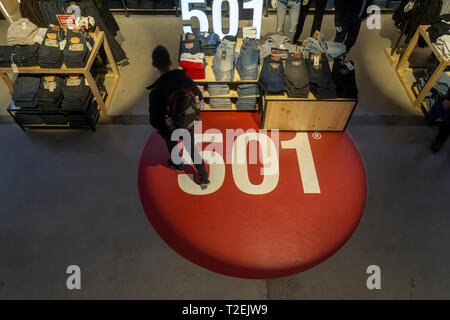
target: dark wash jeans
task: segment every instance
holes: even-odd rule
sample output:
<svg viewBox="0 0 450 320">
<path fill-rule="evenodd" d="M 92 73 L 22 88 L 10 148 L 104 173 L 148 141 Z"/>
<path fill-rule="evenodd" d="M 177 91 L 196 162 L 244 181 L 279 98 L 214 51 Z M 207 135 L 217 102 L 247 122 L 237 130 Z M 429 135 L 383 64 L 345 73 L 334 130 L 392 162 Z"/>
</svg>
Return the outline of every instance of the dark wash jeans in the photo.
<svg viewBox="0 0 450 320">
<path fill-rule="evenodd" d="M 283 63 L 281 59 L 277 60 L 273 58 L 269 55 L 264 60 L 263 66 L 261 72 L 259 82 L 261 89 L 267 94 L 280 94 L 284 93 L 284 68 Z"/>
<path fill-rule="evenodd" d="M 195 136 L 194 131 L 194 126 L 188 130 L 190 137 L 190 148 L 186 148 L 190 155 L 199 174 L 201 183 L 208 180 L 208 175 L 205 164 L 202 159 L 200 164 L 195 163 L 195 159 L 201 159 L 201 155 L 196 147 L 194 137 Z M 164 140 L 166 144 L 168 149 L 169 155 L 171 158 L 172 150 L 178 145 L 178 141 L 172 141 L 171 136 L 171 132 L 167 131 L 165 132 L 158 132 Z"/>
</svg>

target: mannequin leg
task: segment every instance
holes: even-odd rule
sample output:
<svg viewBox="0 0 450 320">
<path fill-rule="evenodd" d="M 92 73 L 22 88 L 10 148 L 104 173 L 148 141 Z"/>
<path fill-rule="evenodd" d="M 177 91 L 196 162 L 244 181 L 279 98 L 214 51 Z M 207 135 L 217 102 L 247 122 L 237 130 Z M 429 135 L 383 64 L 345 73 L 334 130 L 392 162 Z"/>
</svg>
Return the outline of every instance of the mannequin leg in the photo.
<svg viewBox="0 0 450 320">
<path fill-rule="evenodd" d="M 360 30 L 362 22 L 362 20 L 360 19 L 354 19 L 349 25 L 347 36 L 347 37 L 344 43 L 345 44 L 347 48 L 347 52 L 349 52 L 356 42 L 359 35 Z"/>
<path fill-rule="evenodd" d="M 320 31 L 321 29 L 324 14 L 327 3 L 327 0 L 315 0 L 315 11 L 313 23 L 311 31 L 311 35 L 312 37 L 315 32 L 316 31 Z"/>
<path fill-rule="evenodd" d="M 301 3 L 299 15 L 298 22 L 295 34 L 293 38 L 293 43 L 296 43 L 301 35 L 303 30 L 304 24 L 309 10 L 311 6 L 312 0 L 309 0 L 305 5 L 303 0 L 301 2 Z"/>
<path fill-rule="evenodd" d="M 289 2 L 289 25 L 288 36 L 289 40 L 293 43 L 295 43 L 294 38 L 296 31 L 297 23 L 299 18 L 300 8 L 300 2 L 290 1 Z"/>
<path fill-rule="evenodd" d="M 287 9 L 286 5 L 281 2 L 282 1 L 277 0 L 277 27 L 276 32 L 279 34 L 284 34 L 284 30 L 286 14 Z"/>
</svg>

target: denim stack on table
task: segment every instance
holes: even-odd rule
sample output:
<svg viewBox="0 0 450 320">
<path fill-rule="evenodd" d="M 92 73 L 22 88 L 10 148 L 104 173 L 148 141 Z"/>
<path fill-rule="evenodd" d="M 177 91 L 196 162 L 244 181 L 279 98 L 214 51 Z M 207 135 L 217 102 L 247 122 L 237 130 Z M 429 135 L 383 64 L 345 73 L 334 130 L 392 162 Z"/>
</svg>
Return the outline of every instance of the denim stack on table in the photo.
<svg viewBox="0 0 450 320">
<path fill-rule="evenodd" d="M 232 109 L 232 102 L 230 98 L 211 98 L 210 101 L 210 107 L 213 109 Z"/>
<path fill-rule="evenodd" d="M 284 95 L 284 68 L 282 60 L 278 57 L 273 57 L 269 55 L 265 58 L 259 79 L 259 85 L 262 91 L 267 95 Z"/>
<path fill-rule="evenodd" d="M 60 48 L 60 42 L 64 40 L 64 32 L 61 27 L 55 26 L 50 26 L 48 29 L 43 42 L 42 43 L 39 50 L 39 64 L 41 68 L 61 68 L 63 61 L 63 52 Z"/>
<path fill-rule="evenodd" d="M 259 87 L 258 83 L 246 83 L 242 84 L 239 84 L 237 88 L 237 92 L 239 97 L 252 96 L 256 96 L 260 94 Z"/>
<path fill-rule="evenodd" d="M 14 52 L 15 48 L 14 46 L 0 46 L 0 67 L 6 67 L 4 68 L 10 67 L 12 62 L 11 59 L 12 56 Z"/>
<path fill-rule="evenodd" d="M 257 98 L 260 95 L 258 83 L 250 83 L 248 84 L 242 84 L 238 85 L 237 90 L 237 92 L 239 97 L 236 104 L 236 108 L 239 110 L 256 110 Z"/>
<path fill-rule="evenodd" d="M 35 108 L 37 104 L 36 97 L 39 91 L 40 85 L 40 79 L 39 77 L 19 75 L 14 83 L 14 92 L 12 96 L 16 106 L 23 109 Z"/>
<path fill-rule="evenodd" d="M 284 77 L 284 81 L 286 92 L 288 97 L 297 98 L 307 98 L 309 94 L 310 89 L 308 71 L 308 66 L 306 61 L 299 55 L 291 55 L 286 61 Z"/>
<path fill-rule="evenodd" d="M 212 67 L 216 81 L 234 81 L 235 55 L 236 41 L 226 38 L 222 42 L 219 46 L 213 60 L 213 64 Z"/>
<path fill-rule="evenodd" d="M 201 52 L 200 49 L 200 42 L 196 34 L 190 33 L 186 33 L 181 36 L 180 44 L 180 48 L 179 52 L 180 56 L 184 53 L 189 53 L 193 55 L 195 55 Z"/>
<path fill-rule="evenodd" d="M 66 78 L 63 88 L 63 93 L 64 97 L 63 99 L 62 106 L 63 110 L 68 111 L 83 111 L 89 101 L 92 97 L 91 92 L 89 86 L 86 85 L 84 77 L 80 76 L 78 77 L 70 77 Z"/>
<path fill-rule="evenodd" d="M 358 91 L 356 83 L 356 77 L 355 72 L 354 65 L 353 61 L 340 59 L 336 59 L 333 65 L 332 73 L 337 87 L 337 93 L 339 98 L 356 99 L 358 98 Z M 345 64 L 349 63 L 351 66 L 350 68 Z"/>
<path fill-rule="evenodd" d="M 333 99 L 338 98 L 336 89 L 336 85 L 327 59 L 321 58 L 317 66 L 314 65 L 314 61 L 312 58 L 308 62 L 308 70 L 310 86 L 310 90 L 317 99 Z"/>
<path fill-rule="evenodd" d="M 36 98 L 39 109 L 49 109 L 54 110 L 60 108 L 63 98 L 63 93 L 62 89 L 64 81 L 61 77 L 57 76 L 46 76 L 41 79 L 40 88 Z"/>
<path fill-rule="evenodd" d="M 213 33 L 198 32 L 194 34 L 196 35 L 199 42 L 200 48 L 200 52 L 204 53 L 207 56 L 214 56 L 220 43 L 220 40 L 218 35 L 214 33 Z"/>
<path fill-rule="evenodd" d="M 210 96 L 216 96 L 225 95 L 229 95 L 230 91 L 229 91 L 230 89 L 228 85 L 224 84 L 212 84 L 208 85 L 208 92 Z"/>
<path fill-rule="evenodd" d="M 89 118 L 89 120 L 85 115 L 81 114 L 69 114 L 68 117 L 69 123 L 71 127 L 89 127 L 91 126 L 91 122 L 94 122 L 97 117 L 99 112 L 98 107 L 96 101 L 92 100 L 91 100 L 89 105 L 87 108 L 87 114 Z"/>
<path fill-rule="evenodd" d="M 39 64 L 39 49 L 40 45 L 36 43 L 32 45 L 20 45 L 15 47 L 12 57 L 12 61 L 19 67 L 27 67 L 38 66 Z"/>
<path fill-rule="evenodd" d="M 90 55 L 90 51 L 87 46 L 86 41 L 86 37 L 84 33 L 80 30 L 77 31 L 73 30 L 68 30 L 67 35 L 66 44 L 64 50 L 64 62 L 67 68 L 83 68 L 86 64 L 88 60 Z"/>
<path fill-rule="evenodd" d="M 259 56 L 259 50 L 258 41 L 254 39 L 245 38 L 241 47 L 239 56 L 238 57 L 236 65 L 241 80 L 258 80 Z"/>
</svg>

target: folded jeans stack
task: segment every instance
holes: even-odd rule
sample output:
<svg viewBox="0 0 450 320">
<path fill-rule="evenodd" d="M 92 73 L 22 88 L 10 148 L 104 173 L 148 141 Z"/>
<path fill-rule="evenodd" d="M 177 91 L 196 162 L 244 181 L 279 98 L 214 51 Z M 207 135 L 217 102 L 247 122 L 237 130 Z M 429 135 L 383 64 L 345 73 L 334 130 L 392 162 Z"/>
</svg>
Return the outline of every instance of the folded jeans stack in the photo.
<svg viewBox="0 0 450 320">
<path fill-rule="evenodd" d="M 241 80 L 258 80 L 259 56 L 259 49 L 257 40 L 252 39 L 248 38 L 245 38 L 241 47 L 239 56 L 238 57 L 236 65 Z"/>
<path fill-rule="evenodd" d="M 265 94 L 274 95 L 284 95 L 284 66 L 282 60 L 278 57 L 273 57 L 270 55 L 265 58 L 259 79 L 259 85 L 262 90 Z"/>
<path fill-rule="evenodd" d="M 87 35 L 83 30 L 79 29 L 75 29 L 73 30 L 68 30 L 67 33 L 66 44 L 64 50 L 64 62 L 67 68 L 82 68 L 85 66 L 90 55 L 90 51 L 87 46 L 93 46 L 87 40 Z"/>
<path fill-rule="evenodd" d="M 235 60 L 236 56 L 235 50 L 236 46 L 236 41 L 226 38 L 222 42 L 219 46 L 215 55 L 213 59 L 213 63 L 212 67 L 213 71 L 216 81 L 233 81 L 234 79 Z"/>
<path fill-rule="evenodd" d="M 189 53 L 195 55 L 201 52 L 200 49 L 200 42 L 196 34 L 190 33 L 186 33 L 181 36 L 180 43 L 180 48 L 179 53 L 180 51 L 180 56 L 184 53 Z"/>
<path fill-rule="evenodd" d="M 212 84 L 208 85 L 208 92 L 210 96 L 214 96 L 229 95 L 230 93 L 230 89 L 228 85 L 224 84 Z"/>
<path fill-rule="evenodd" d="M 358 91 L 356 82 L 356 78 L 354 66 L 354 62 L 349 60 L 336 59 L 333 65 L 332 73 L 336 84 L 337 93 L 339 98 L 354 99 L 358 99 Z"/>
<path fill-rule="evenodd" d="M 231 99 L 227 98 L 211 98 L 210 101 L 210 107 L 213 109 L 232 109 L 232 103 Z"/>
<path fill-rule="evenodd" d="M 63 52 L 60 47 L 60 42 L 64 40 L 64 32 L 61 27 L 55 26 L 50 26 L 48 29 L 43 42 L 42 43 L 39 50 L 39 64 L 41 68 L 61 68 L 63 61 Z"/>
<path fill-rule="evenodd" d="M 66 78 L 63 88 L 63 94 L 64 96 L 62 104 L 62 109 L 66 111 L 83 111 L 91 100 L 92 96 L 89 86 L 86 85 L 84 77 L 79 76 L 77 77 L 70 77 Z"/>
<path fill-rule="evenodd" d="M 16 107 L 23 108 L 35 108 L 37 104 L 36 97 L 39 91 L 40 83 L 40 79 L 39 77 L 19 75 L 14 83 L 14 92 L 12 98 L 15 103 Z"/>
<path fill-rule="evenodd" d="M 32 45 L 35 43 L 34 39 L 38 31 L 38 27 L 34 24 L 30 22 L 27 18 L 20 18 L 12 23 L 9 27 L 7 31 L 7 39 L 8 45 Z"/>
<path fill-rule="evenodd" d="M 19 67 L 30 67 L 39 65 L 39 51 L 40 45 L 36 43 L 32 45 L 16 45 L 12 57 L 12 61 Z"/>
<path fill-rule="evenodd" d="M 239 97 L 236 104 L 236 109 L 241 110 L 256 110 L 257 108 L 257 98 L 253 97 L 249 97 L 245 98 Z"/>
<path fill-rule="evenodd" d="M 197 32 L 195 34 L 199 42 L 200 50 L 200 52 L 204 53 L 207 56 L 214 56 L 220 43 L 220 40 L 218 35 L 214 33 Z"/>
<path fill-rule="evenodd" d="M 308 65 L 306 61 L 298 54 L 290 56 L 286 62 L 285 69 L 284 78 L 284 82 L 286 90 L 288 97 L 297 98 L 307 98 L 309 94 L 310 89 L 308 71 Z"/>
<path fill-rule="evenodd" d="M 97 104 L 94 100 L 91 100 L 86 112 L 87 116 L 87 118 L 85 114 L 69 114 L 68 117 L 69 123 L 71 127 L 78 127 L 76 128 L 85 127 L 90 127 L 97 117 L 99 112 Z"/>
<path fill-rule="evenodd" d="M 192 79 L 205 79 L 205 57 L 204 53 L 190 54 L 192 53 L 181 53 L 180 59 L 179 66 L 186 70 L 186 74 Z"/>
<path fill-rule="evenodd" d="M 0 67 L 4 67 L 6 68 L 11 66 L 12 62 L 12 56 L 14 52 L 15 48 L 15 46 L 0 46 Z"/>
<path fill-rule="evenodd" d="M 317 99 L 333 99 L 337 98 L 336 84 L 333 77 L 329 64 L 328 60 L 323 58 L 322 54 L 318 65 L 315 65 L 313 59 L 308 60 L 308 70 L 310 86 L 310 90 Z"/>
<path fill-rule="evenodd" d="M 237 88 L 237 92 L 239 97 L 255 96 L 259 96 L 260 92 L 258 83 L 249 83 L 247 84 L 239 84 Z"/>
<path fill-rule="evenodd" d="M 54 110 L 60 108 L 63 98 L 63 93 L 62 89 L 64 81 L 61 77 L 55 76 L 46 76 L 41 78 L 40 88 L 36 98 L 37 104 L 39 109 L 50 109 Z"/>
</svg>

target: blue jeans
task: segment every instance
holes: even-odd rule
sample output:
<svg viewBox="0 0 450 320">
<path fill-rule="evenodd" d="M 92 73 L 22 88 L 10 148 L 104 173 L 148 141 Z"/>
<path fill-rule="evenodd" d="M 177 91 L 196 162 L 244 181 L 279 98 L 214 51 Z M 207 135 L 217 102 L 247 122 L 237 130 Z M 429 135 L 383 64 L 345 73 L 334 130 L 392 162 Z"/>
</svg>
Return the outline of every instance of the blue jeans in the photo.
<svg viewBox="0 0 450 320">
<path fill-rule="evenodd" d="M 264 60 L 263 66 L 261 72 L 259 79 L 259 83 L 262 90 L 267 94 L 284 94 L 284 68 L 283 63 L 281 59 L 275 60 L 271 56 L 267 56 Z"/>
<path fill-rule="evenodd" d="M 236 41 L 234 42 L 224 39 L 220 45 L 214 57 L 212 67 L 215 77 L 216 81 L 232 81 L 234 78 L 235 54 Z"/>
<path fill-rule="evenodd" d="M 301 2 L 298 2 L 294 0 L 288 0 L 286 4 L 278 0 L 277 1 L 277 34 L 284 34 L 285 19 L 286 17 L 286 11 L 289 10 L 289 22 L 288 39 L 292 42 L 295 34 L 299 16 L 301 6 Z"/>
<path fill-rule="evenodd" d="M 256 80 L 258 76 L 259 58 L 259 51 L 258 42 L 253 39 L 247 38 L 243 40 L 243 44 L 241 48 L 239 57 L 238 57 L 236 66 L 240 76 L 241 80 Z"/>
</svg>

